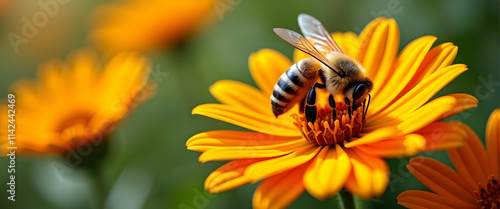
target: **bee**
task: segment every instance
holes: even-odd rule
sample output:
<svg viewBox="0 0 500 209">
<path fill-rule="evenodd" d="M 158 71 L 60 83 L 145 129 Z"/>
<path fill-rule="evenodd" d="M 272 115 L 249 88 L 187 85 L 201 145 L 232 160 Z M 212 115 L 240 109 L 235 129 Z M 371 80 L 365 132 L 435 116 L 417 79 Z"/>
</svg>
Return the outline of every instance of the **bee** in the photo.
<svg viewBox="0 0 500 209">
<path fill-rule="evenodd" d="M 366 71 L 357 60 L 345 54 L 344 54 L 332 37 L 319 20 L 307 14 L 300 14 L 298 17 L 298 24 L 305 38 L 298 33 L 290 30 L 279 28 L 273 28 L 274 32 L 282 39 L 294 47 L 310 55 L 315 58 L 306 58 L 301 60 L 293 65 L 285 72 L 280 77 L 278 81 L 275 85 L 271 97 L 271 104 L 273 113 L 277 117 L 286 112 L 296 104 L 300 102 L 301 112 L 304 112 L 307 122 L 315 122 L 317 116 L 316 99 L 316 88 L 325 89 L 329 94 L 329 105 L 333 109 L 332 114 L 336 117 L 335 107 L 336 105 L 335 98 L 343 98 L 348 110 L 349 117 L 351 117 L 352 112 L 362 104 L 364 105 L 368 95 L 368 105 L 371 97 L 369 94 L 373 88 L 372 81 L 366 76 Z M 313 41 L 314 45 L 308 41 Z M 363 117 L 367 113 L 363 112 Z"/>
</svg>

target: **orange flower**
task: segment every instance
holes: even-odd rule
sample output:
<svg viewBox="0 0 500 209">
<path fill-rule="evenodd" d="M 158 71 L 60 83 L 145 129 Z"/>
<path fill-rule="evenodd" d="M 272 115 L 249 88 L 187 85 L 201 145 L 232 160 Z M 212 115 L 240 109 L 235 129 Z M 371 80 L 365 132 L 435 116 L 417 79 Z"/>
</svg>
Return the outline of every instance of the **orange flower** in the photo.
<svg viewBox="0 0 500 209">
<path fill-rule="evenodd" d="M 150 71 L 150 64 L 148 59 L 135 53 L 120 53 L 113 57 L 101 71 L 101 67 L 94 53 L 84 50 L 72 54 L 66 63 L 59 60 L 51 60 L 41 66 L 37 82 L 26 79 L 21 80 L 13 84 L 11 90 L 15 97 L 15 107 L 6 106 L 10 103 L 0 105 L 1 125 L 5 128 L 0 129 L 0 145 L 3 152 L 9 152 L 8 146 L 17 146 L 16 154 L 55 153 L 63 154 L 71 151 L 76 147 L 90 142 L 94 144 L 98 143 L 111 132 L 113 127 L 136 105 L 151 96 L 152 92 L 145 89 Z M 14 109 L 15 145 L 9 145 L 6 129 L 7 125 L 7 114 L 9 109 Z"/>
<path fill-rule="evenodd" d="M 6 10 L 10 5 L 11 4 L 12 4 L 11 0 L 0 0 L 0 16 L 2 16 Z"/>
<path fill-rule="evenodd" d="M 95 45 L 104 52 L 111 53 L 121 50 L 153 51 L 167 48 L 181 41 L 197 29 L 201 24 L 209 19 L 209 14 L 213 7 L 214 0 L 151 0 L 147 1 L 135 0 L 129 0 L 102 6 L 98 8 L 93 20 L 94 28 L 90 38 Z"/>
<path fill-rule="evenodd" d="M 319 119 L 314 125 L 304 123 L 304 116 L 297 107 L 276 118 L 271 109 L 270 96 L 278 79 L 293 63 L 278 52 L 266 48 L 250 56 L 249 63 L 251 73 L 260 90 L 237 81 L 220 81 L 211 86 L 210 93 L 223 104 L 203 104 L 193 109 L 193 113 L 217 119 L 249 129 L 256 132 L 230 131 L 209 131 L 192 136 L 186 143 L 188 149 L 203 152 L 199 158 L 201 162 L 220 160 L 234 160 L 214 171 L 206 180 L 205 188 L 211 192 L 223 192 L 248 183 L 254 183 L 264 180 L 254 194 L 253 203 L 255 208 L 279 208 L 288 206 L 305 190 L 318 199 L 333 197 L 342 187 L 364 199 L 380 196 L 385 190 L 389 179 L 389 168 L 383 158 L 390 157 L 411 156 L 423 151 L 445 149 L 462 145 L 465 134 L 450 124 L 436 121 L 475 106 L 478 102 L 474 97 L 464 94 L 446 95 L 427 102 L 436 92 L 465 70 L 467 66 L 460 64 L 451 65 L 458 48 L 449 42 L 431 49 L 436 37 L 426 36 L 413 41 L 397 56 L 399 44 L 399 31 L 394 19 L 378 18 L 370 23 L 358 37 L 352 32 L 332 34 L 334 38 L 345 53 L 358 60 L 365 68 L 374 85 L 370 106 L 366 114 L 360 109 L 355 110 L 352 119 L 348 117 L 345 103 L 337 103 L 337 115 L 335 119 L 329 118 L 331 114 L 326 96 L 317 100 Z M 444 138 L 436 139 L 432 137 L 434 129 L 444 130 Z M 305 55 L 296 52 L 296 62 Z"/>
<path fill-rule="evenodd" d="M 413 208 L 481 208 L 492 209 L 499 208 L 500 204 L 499 162 L 500 156 L 499 152 L 500 148 L 500 109 L 496 109 L 491 115 L 488 121 L 486 132 L 486 138 L 487 152 L 476 134 L 470 128 L 463 124 L 459 124 L 467 131 L 467 140 L 463 147 L 448 150 L 448 154 L 456 171 L 433 159 L 425 157 L 418 157 L 411 159 L 408 168 L 415 177 L 434 193 L 430 192 L 415 190 L 405 191 L 398 196 L 398 203 L 406 207 Z"/>
</svg>

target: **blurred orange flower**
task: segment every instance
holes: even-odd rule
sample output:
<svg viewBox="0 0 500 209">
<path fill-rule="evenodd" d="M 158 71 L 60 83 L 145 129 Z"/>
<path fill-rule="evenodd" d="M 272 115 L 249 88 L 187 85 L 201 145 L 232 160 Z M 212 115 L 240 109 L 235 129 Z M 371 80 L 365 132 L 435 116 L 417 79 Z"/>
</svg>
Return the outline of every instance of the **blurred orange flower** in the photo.
<svg viewBox="0 0 500 209">
<path fill-rule="evenodd" d="M 81 50 L 70 55 L 67 62 L 59 60 L 51 60 L 42 65 L 39 70 L 38 81 L 27 79 L 19 80 L 12 85 L 11 90 L 15 97 L 15 107 L 11 108 L 4 103 L 0 107 L 1 123 L 3 128 L 7 126 L 8 109 L 15 109 L 15 145 L 9 145 L 7 134 L 11 134 L 4 129 L 0 130 L 0 142 L 2 151 L 8 153 L 8 146 L 17 146 L 16 153 L 25 154 L 48 153 L 56 153 L 63 154 L 71 151 L 77 146 L 90 142 L 94 144 L 99 143 L 111 132 L 116 123 L 126 116 L 132 107 L 150 97 L 154 89 L 148 87 L 150 68 L 150 63 L 148 59 L 135 53 L 123 52 L 113 57 L 102 70 L 97 58 L 93 52 L 86 50 Z"/>
<path fill-rule="evenodd" d="M 112 53 L 123 49 L 128 50 L 153 51 L 168 48 L 184 39 L 191 34 L 204 23 L 209 21 L 210 17 L 210 12 L 213 8 L 213 4 L 215 0 L 152 0 L 148 1 L 134 0 L 126 0 L 101 6 L 97 9 L 93 19 L 93 29 L 90 38 L 96 47 L 107 53 Z"/>
<path fill-rule="evenodd" d="M 332 34 L 334 38 L 345 53 L 356 59 L 363 65 L 374 84 L 370 106 L 366 113 L 360 108 L 354 111 L 350 119 L 345 103 L 337 103 L 337 115 L 332 120 L 327 97 L 317 100 L 319 123 L 307 123 L 297 107 L 277 118 L 272 114 L 270 97 L 279 78 L 293 63 L 275 50 L 264 49 L 251 55 L 249 60 L 251 73 L 259 89 L 234 81 L 220 81 L 211 86 L 210 91 L 221 104 L 205 104 L 195 107 L 192 112 L 247 128 L 256 132 L 230 131 L 209 131 L 192 136 L 186 143 L 188 149 L 203 152 L 199 158 L 201 162 L 225 160 L 233 160 L 213 172 L 205 181 L 205 188 L 211 192 L 222 192 L 250 183 L 262 182 L 254 194 L 253 201 L 254 208 L 283 208 L 290 204 L 306 190 L 319 200 L 334 196 L 343 188 L 360 197 L 366 199 L 383 195 L 389 180 L 389 168 L 383 158 L 415 155 L 419 152 L 446 149 L 462 145 L 466 133 L 454 124 L 437 121 L 477 105 L 477 100 L 472 96 L 464 94 L 453 94 L 440 97 L 428 102 L 431 97 L 453 79 L 467 69 L 463 64 L 451 65 L 458 49 L 451 43 L 445 43 L 431 49 L 436 37 L 426 36 L 411 42 L 398 56 L 399 30 L 394 19 L 378 18 L 370 23 L 358 37 L 352 32 Z M 295 53 L 295 63 L 306 56 L 302 53 Z M 437 129 L 443 132 L 442 137 L 436 138 L 433 131 Z"/>
<path fill-rule="evenodd" d="M 411 159 L 408 168 L 413 175 L 428 188 L 434 192 L 414 190 L 406 191 L 398 195 L 398 203 L 409 208 L 455 208 L 472 209 L 476 208 L 495 209 L 500 208 L 499 158 L 500 160 L 500 109 L 496 109 L 491 115 L 488 121 L 486 132 L 486 138 L 487 152 L 476 134 L 470 128 L 463 124 L 460 125 L 467 131 L 467 140 L 463 147 L 448 150 L 448 154 L 456 171 L 440 162 L 430 158 L 424 157 L 418 157 Z"/>
<path fill-rule="evenodd" d="M 12 3 L 11 0 L 0 0 L 0 15 L 2 15 L 3 14 L 5 9 Z"/>
</svg>

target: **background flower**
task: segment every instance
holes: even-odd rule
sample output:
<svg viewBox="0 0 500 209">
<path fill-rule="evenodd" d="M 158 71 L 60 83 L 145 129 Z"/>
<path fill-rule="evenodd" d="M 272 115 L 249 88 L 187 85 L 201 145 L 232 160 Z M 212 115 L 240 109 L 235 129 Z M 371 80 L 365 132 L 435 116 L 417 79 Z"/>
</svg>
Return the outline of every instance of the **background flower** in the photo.
<svg viewBox="0 0 500 209">
<path fill-rule="evenodd" d="M 463 147 L 448 150 L 448 154 L 456 171 L 433 159 L 425 157 L 412 158 L 408 167 L 414 176 L 433 192 L 414 190 L 405 191 L 398 196 L 398 203 L 409 208 L 442 208 L 446 207 L 453 208 L 498 208 L 500 205 L 499 159 L 500 141 L 500 109 L 496 109 L 491 115 L 488 121 L 486 130 L 487 134 L 486 139 L 487 151 L 484 147 L 477 135 L 469 128 L 463 124 L 458 124 L 466 128 L 468 136 L 466 143 Z"/>
<path fill-rule="evenodd" d="M 4 12 L 5 14 L 5 10 L 8 8 L 9 4 L 11 4 L 11 2 L 10 2 L 11 0 L 0 0 L 0 17 L 4 16 L 3 15 Z"/>
<path fill-rule="evenodd" d="M 172 0 L 154 0 L 150 1 L 132 0 L 122 0 L 112 4 L 104 5 L 98 8 L 93 19 L 94 29 L 90 37 L 95 46 L 107 53 L 112 53 L 121 50 L 128 50 L 153 51 L 172 47 L 185 39 L 200 27 L 204 23 L 210 22 L 213 17 L 210 15 L 214 6 L 214 0 L 186 0 L 182 1 Z"/>
<path fill-rule="evenodd" d="M 88 144 L 97 146 L 102 143 L 121 119 L 127 115 L 131 109 L 150 97 L 155 88 L 146 89 L 151 66 L 146 58 L 133 53 L 122 53 L 117 55 L 102 67 L 95 54 L 87 49 L 71 54 L 66 62 L 55 59 L 41 65 L 37 81 L 27 80 L 21 80 L 13 84 L 10 90 L 15 96 L 15 142 L 17 154 L 33 154 L 56 153 L 64 155 Z M 0 131 L 2 155 L 9 153 L 6 128 Z M 7 104 L 0 106 L 2 118 L 7 118 Z M 6 127 L 8 122 L 5 120 L 0 123 Z"/>
</svg>

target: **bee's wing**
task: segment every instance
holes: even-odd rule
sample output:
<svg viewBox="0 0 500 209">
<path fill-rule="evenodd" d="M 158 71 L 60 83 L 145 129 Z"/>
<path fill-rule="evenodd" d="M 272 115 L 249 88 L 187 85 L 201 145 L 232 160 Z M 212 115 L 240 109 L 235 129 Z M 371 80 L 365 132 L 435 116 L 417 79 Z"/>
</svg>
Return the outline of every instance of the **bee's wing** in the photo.
<svg viewBox="0 0 500 209">
<path fill-rule="evenodd" d="M 310 55 L 318 60 L 324 64 L 339 75 L 340 77 L 344 77 L 345 73 L 342 71 L 337 71 L 334 67 L 334 65 L 319 52 L 309 41 L 299 34 L 293 31 L 285 29 L 279 28 L 273 28 L 274 32 L 281 38 L 288 43 L 298 49 Z"/>
<path fill-rule="evenodd" d="M 315 18 L 309 15 L 305 14 L 300 14 L 298 17 L 298 23 L 301 30 L 305 37 L 306 38 L 314 43 L 316 48 L 320 51 L 326 53 L 334 52 L 343 53 L 340 48 L 334 40 L 331 35 L 325 28 L 321 22 Z"/>
</svg>

